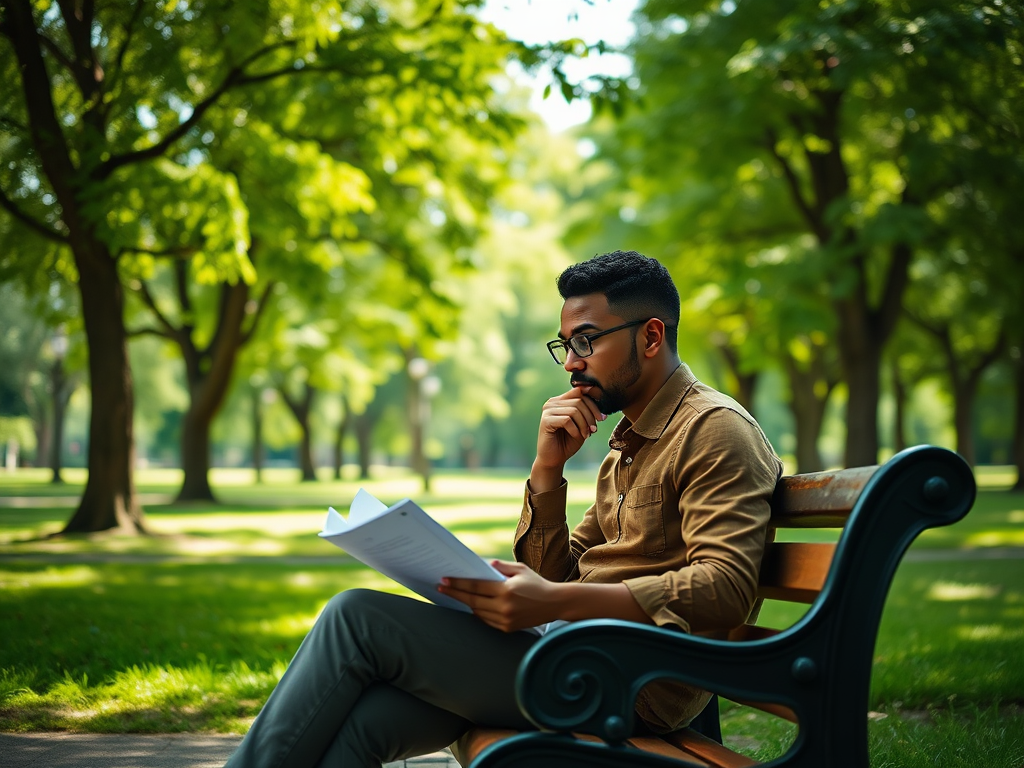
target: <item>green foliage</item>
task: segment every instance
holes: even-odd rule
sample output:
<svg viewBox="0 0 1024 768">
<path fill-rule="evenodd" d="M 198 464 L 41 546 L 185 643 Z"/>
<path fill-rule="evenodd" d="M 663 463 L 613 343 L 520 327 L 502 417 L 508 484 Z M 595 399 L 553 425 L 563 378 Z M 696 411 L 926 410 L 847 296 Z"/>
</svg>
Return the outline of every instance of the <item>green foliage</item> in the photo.
<svg viewBox="0 0 1024 768">
<path fill-rule="evenodd" d="M 842 342 L 846 359 L 855 357 L 853 337 L 884 344 L 898 316 L 909 263 L 928 259 L 948 286 L 967 287 L 994 317 L 1013 311 L 999 296 L 1020 294 L 1018 227 L 1002 216 L 1003 206 L 1020 197 L 1014 171 L 1022 158 L 1020 98 L 1021 18 L 1017 6 L 871 2 L 757 4 L 670 0 L 649 0 L 639 8 L 630 109 L 614 124 L 605 118 L 593 123 L 594 135 L 614 174 L 596 188 L 610 222 L 604 231 L 667 261 L 689 302 L 685 326 L 704 344 L 720 348 L 737 376 L 785 364 L 787 355 L 817 336 L 825 367 L 836 368 L 835 348 Z M 952 295 L 923 285 L 904 302 L 914 306 L 925 294 L 930 305 L 959 320 L 962 349 L 992 330 L 975 329 L 974 318 Z M 968 262 L 999 264 L 1004 281 L 991 272 L 968 278 L 959 266 Z M 793 379 L 793 397 L 805 397 Z M 819 388 L 835 375 L 819 375 Z M 928 267 L 915 263 L 913 277 Z"/>
</svg>

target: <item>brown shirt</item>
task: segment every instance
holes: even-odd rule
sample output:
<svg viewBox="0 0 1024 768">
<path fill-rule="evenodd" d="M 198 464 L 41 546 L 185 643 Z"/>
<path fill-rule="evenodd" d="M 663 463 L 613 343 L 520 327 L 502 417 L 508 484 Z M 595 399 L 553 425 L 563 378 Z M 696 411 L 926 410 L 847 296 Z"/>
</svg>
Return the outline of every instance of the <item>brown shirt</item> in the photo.
<svg viewBox="0 0 1024 768">
<path fill-rule="evenodd" d="M 611 450 L 599 470 L 595 503 L 570 535 L 565 519 L 566 485 L 538 495 L 527 491 L 514 545 L 516 557 L 549 580 L 626 584 L 637 602 L 657 625 L 716 637 L 745 621 L 755 604 L 758 573 L 766 539 L 770 500 L 783 466 L 755 420 L 735 401 L 698 381 L 685 364 L 680 365 L 634 424 L 624 417 L 616 427 L 610 441 Z M 672 730 L 688 722 L 702 709 L 710 694 L 679 684 L 654 683 L 643 690 L 637 704 L 638 715 L 657 732 Z"/>
</svg>

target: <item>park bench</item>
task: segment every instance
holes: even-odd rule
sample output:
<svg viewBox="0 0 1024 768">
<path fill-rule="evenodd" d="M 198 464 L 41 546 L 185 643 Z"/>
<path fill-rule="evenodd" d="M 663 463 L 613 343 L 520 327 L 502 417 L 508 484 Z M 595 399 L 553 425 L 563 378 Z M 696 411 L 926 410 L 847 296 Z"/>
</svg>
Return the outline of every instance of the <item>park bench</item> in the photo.
<svg viewBox="0 0 1024 768">
<path fill-rule="evenodd" d="M 799 730 L 787 753 L 766 765 L 814 768 L 866 768 L 868 698 L 873 652 L 886 594 L 902 556 L 920 531 L 960 521 L 974 503 L 975 483 L 970 467 L 954 452 L 929 445 L 903 450 L 884 465 L 782 477 L 773 496 L 771 523 L 772 529 L 842 529 L 836 543 L 781 541 L 785 538 L 815 539 L 815 534 L 782 534 L 766 548 L 759 579 L 759 598 L 809 604 L 806 614 L 783 631 L 747 623 L 733 630 L 727 640 L 715 640 L 651 626 L 614 620 L 582 621 L 560 629 L 540 640 L 522 661 L 515 686 L 520 708 L 541 731 L 524 733 L 475 728 L 452 747 L 463 764 L 474 768 L 604 766 L 713 766 L 735 768 L 759 764 L 688 727 L 660 737 L 627 738 L 633 732 L 635 695 L 647 682 L 665 677 L 681 680 L 796 723 Z"/>
</svg>

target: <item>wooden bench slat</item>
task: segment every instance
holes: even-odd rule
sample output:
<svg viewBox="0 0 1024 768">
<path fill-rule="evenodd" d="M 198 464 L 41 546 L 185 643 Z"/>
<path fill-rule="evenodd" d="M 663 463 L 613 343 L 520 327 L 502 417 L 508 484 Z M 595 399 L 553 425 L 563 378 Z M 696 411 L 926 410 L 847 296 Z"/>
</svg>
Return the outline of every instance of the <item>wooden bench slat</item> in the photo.
<svg viewBox="0 0 1024 768">
<path fill-rule="evenodd" d="M 758 597 L 811 604 L 817 597 L 824 584 L 837 545 L 829 543 L 798 543 L 776 542 L 767 546 L 761 568 L 758 590 Z"/>
<path fill-rule="evenodd" d="M 467 766 L 486 748 L 497 742 L 518 734 L 516 730 L 476 727 L 469 731 L 452 746 L 453 754 L 461 765 Z M 640 750 L 679 760 L 689 760 L 711 768 L 720 768 L 721 763 L 708 761 L 700 755 L 677 747 L 661 738 L 639 736 L 628 739 L 627 743 Z M 601 742 L 599 738 L 585 734 L 572 734 L 575 738 L 586 741 Z M 711 742 L 721 750 L 721 746 Z"/>
<path fill-rule="evenodd" d="M 660 738 L 687 754 L 691 759 L 695 758 L 703 761 L 716 768 L 748 768 L 759 765 L 758 762 L 734 752 L 728 748 L 690 729 L 686 729 L 666 734 Z"/>
<path fill-rule="evenodd" d="M 515 730 L 481 727 L 474 727 L 462 735 L 451 747 L 452 752 L 458 762 L 463 766 L 468 766 L 486 748 L 497 742 L 516 735 L 520 732 Z"/>
<path fill-rule="evenodd" d="M 679 748 L 662 738 L 654 737 L 634 737 L 627 740 L 628 743 L 640 750 L 679 760 L 688 760 L 710 768 L 720 768 L 719 764 L 708 761 L 701 756 Z"/>
<path fill-rule="evenodd" d="M 780 481 L 773 497 L 771 526 L 784 528 L 837 528 L 842 527 L 866 483 L 877 472 L 877 466 L 849 469 L 783 477 Z"/>
</svg>

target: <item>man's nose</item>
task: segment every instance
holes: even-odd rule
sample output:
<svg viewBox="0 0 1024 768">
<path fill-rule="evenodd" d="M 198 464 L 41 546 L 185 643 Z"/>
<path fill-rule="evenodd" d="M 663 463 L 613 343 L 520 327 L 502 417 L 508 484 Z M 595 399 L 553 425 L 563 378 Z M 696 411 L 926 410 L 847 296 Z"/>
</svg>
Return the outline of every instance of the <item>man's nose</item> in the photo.
<svg viewBox="0 0 1024 768">
<path fill-rule="evenodd" d="M 583 370 L 586 366 L 585 359 L 580 357 L 570 348 L 567 352 L 566 362 L 562 365 L 567 372 L 571 372 L 575 370 Z"/>
</svg>

